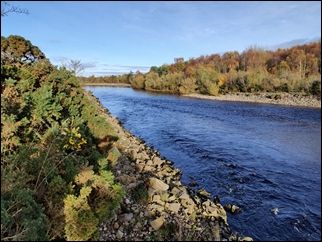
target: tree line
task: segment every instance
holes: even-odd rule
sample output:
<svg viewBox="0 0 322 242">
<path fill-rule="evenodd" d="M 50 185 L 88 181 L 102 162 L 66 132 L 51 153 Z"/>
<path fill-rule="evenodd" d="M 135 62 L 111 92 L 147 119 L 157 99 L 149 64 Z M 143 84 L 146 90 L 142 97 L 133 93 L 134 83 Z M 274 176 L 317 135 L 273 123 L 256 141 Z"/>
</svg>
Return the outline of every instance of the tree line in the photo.
<svg viewBox="0 0 322 242">
<path fill-rule="evenodd" d="M 321 75 L 321 41 L 318 42 L 296 46 L 286 49 L 279 49 L 275 51 L 264 50 L 256 47 L 251 47 L 240 53 L 236 51 L 231 51 L 227 52 L 222 55 L 216 54 L 194 58 L 184 61 L 179 57 L 175 63 L 169 65 L 155 66 L 151 67 L 149 72 L 144 74 L 139 72 L 126 74 L 118 76 L 95 77 L 95 76 L 81 78 L 82 81 L 88 83 L 94 82 L 109 83 L 130 83 L 133 88 L 138 89 L 143 89 L 149 91 L 157 91 L 178 94 L 200 93 L 201 94 L 214 95 L 239 92 L 300 92 L 309 95 L 315 95 L 320 97 Z"/>
</svg>

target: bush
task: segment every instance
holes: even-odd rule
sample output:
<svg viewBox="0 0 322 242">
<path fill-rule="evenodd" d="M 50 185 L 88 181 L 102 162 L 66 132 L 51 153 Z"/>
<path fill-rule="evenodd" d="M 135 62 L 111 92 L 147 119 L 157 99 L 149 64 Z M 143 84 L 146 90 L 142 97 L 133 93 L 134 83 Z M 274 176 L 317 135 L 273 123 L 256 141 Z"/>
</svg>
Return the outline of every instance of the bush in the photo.
<svg viewBox="0 0 322 242">
<path fill-rule="evenodd" d="M 73 74 L 63 68 L 57 69 L 34 48 L 34 58 L 26 61 L 25 51 L 32 45 L 21 37 L 16 41 L 6 41 L 1 43 L 2 51 L 14 50 L 18 48 L 16 53 L 17 63 L 6 59 L 7 63 L 1 66 L 1 82 L 2 86 L 1 105 L 1 204 L 1 240 L 44 240 L 61 239 L 65 236 L 70 239 L 81 240 L 87 240 L 92 238 L 97 230 L 98 223 L 111 214 L 118 206 L 124 194 L 122 189 L 119 185 L 114 183 L 114 177 L 104 164 L 103 156 L 95 144 L 96 139 L 102 139 L 110 147 L 117 138 L 114 131 L 97 106 L 89 101 L 80 87 L 78 80 Z M 84 167 L 92 166 L 89 178 L 86 182 L 82 183 L 79 179 L 84 176 Z"/>
<path fill-rule="evenodd" d="M 316 80 L 312 82 L 310 88 L 310 92 L 313 96 L 314 95 L 318 97 L 321 97 L 321 81 L 317 80 Z"/>
</svg>

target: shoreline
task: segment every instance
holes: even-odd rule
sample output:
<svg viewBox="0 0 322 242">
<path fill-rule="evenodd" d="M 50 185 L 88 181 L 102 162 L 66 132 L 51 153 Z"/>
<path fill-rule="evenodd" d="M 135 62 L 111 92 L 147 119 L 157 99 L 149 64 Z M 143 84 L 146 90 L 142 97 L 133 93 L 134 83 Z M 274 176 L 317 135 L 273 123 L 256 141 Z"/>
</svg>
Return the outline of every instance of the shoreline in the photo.
<svg viewBox="0 0 322 242">
<path fill-rule="evenodd" d="M 131 85 L 126 83 L 84 83 L 80 82 L 80 85 L 83 86 L 104 86 L 119 87 L 131 87 Z"/>
<path fill-rule="evenodd" d="M 234 94 L 228 94 L 217 96 L 212 96 L 200 94 L 186 94 L 181 96 L 185 97 L 201 99 L 214 100 L 225 101 L 240 102 L 257 103 L 272 104 L 301 107 L 320 108 L 321 110 L 321 101 L 311 96 L 300 96 L 300 94 L 294 94 L 299 96 L 297 96 L 287 93 L 261 93 L 257 94 L 251 93 L 238 93 Z"/>
<path fill-rule="evenodd" d="M 227 221 L 227 212 L 232 212 L 225 206 L 221 205 L 219 199 L 213 199 L 209 193 L 203 189 L 202 191 L 195 191 L 191 188 L 181 183 L 181 171 L 173 166 L 173 162 L 167 160 L 156 150 L 145 144 L 145 141 L 137 137 L 124 128 L 122 124 L 117 118 L 112 116 L 108 109 L 105 108 L 96 97 L 89 93 L 85 92 L 97 105 L 100 111 L 115 130 L 119 138 L 114 144 L 112 149 L 119 151 L 119 157 L 112 166 L 112 170 L 116 180 L 122 185 L 126 192 L 125 197 L 118 212 L 109 220 L 101 224 L 100 231 L 100 240 L 166 240 L 195 240 L 202 241 L 206 238 L 211 240 L 246 241 L 252 241 L 252 238 L 243 236 L 231 230 Z M 146 197 L 143 201 L 138 201 L 137 197 L 145 193 Z"/>
<path fill-rule="evenodd" d="M 81 83 L 81 86 L 98 86 L 121 87 L 128 87 L 136 90 L 154 93 L 173 95 L 176 95 L 184 97 L 200 99 L 225 101 L 254 103 L 273 104 L 300 107 L 318 108 L 321 109 L 321 100 L 319 100 L 313 96 L 306 96 L 300 93 L 296 93 L 292 94 L 288 93 L 238 93 L 224 94 L 217 96 L 213 96 L 195 93 L 189 94 L 184 94 L 180 95 L 165 91 L 160 90 L 156 90 L 134 89 L 130 84 L 124 83 Z"/>
</svg>

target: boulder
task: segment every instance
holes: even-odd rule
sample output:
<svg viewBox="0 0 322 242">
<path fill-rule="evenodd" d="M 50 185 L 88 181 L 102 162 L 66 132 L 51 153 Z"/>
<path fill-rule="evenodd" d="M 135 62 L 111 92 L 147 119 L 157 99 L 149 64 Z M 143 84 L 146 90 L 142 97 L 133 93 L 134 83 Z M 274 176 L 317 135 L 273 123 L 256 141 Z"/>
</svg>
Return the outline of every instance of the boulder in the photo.
<svg viewBox="0 0 322 242">
<path fill-rule="evenodd" d="M 181 206 L 180 203 L 166 203 L 166 208 L 170 211 L 176 214 L 178 213 Z"/>
<path fill-rule="evenodd" d="M 210 192 L 209 194 L 205 189 L 201 189 L 198 191 L 198 195 L 199 194 L 204 197 L 208 197 L 207 198 L 211 196 Z"/>
<path fill-rule="evenodd" d="M 224 209 L 228 212 L 232 214 L 235 214 L 241 212 L 241 210 L 238 206 L 230 204 L 228 204 L 224 206 Z"/>
<path fill-rule="evenodd" d="M 165 202 L 161 200 L 161 199 L 160 195 L 154 195 L 152 201 L 153 202 L 154 202 L 162 206 L 166 205 L 165 204 Z"/>
<path fill-rule="evenodd" d="M 254 240 L 250 237 L 243 237 L 238 239 L 241 241 L 252 241 Z"/>
<path fill-rule="evenodd" d="M 164 163 L 165 162 L 158 157 L 154 157 L 153 160 L 154 165 L 159 166 L 157 167 L 161 167 Z"/>
<path fill-rule="evenodd" d="M 163 217 L 162 216 L 150 222 L 151 225 L 154 230 L 159 230 L 163 225 L 165 221 Z"/>
<path fill-rule="evenodd" d="M 167 191 L 169 189 L 169 185 L 168 185 L 162 181 L 156 178 L 150 178 L 149 181 L 149 186 L 157 191 Z"/>
</svg>

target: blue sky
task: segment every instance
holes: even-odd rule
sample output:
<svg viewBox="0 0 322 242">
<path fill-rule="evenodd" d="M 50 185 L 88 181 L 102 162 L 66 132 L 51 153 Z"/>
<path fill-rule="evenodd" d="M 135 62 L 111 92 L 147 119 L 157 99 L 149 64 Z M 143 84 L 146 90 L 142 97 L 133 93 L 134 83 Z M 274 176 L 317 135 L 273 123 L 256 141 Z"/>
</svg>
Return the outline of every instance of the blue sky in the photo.
<svg viewBox="0 0 322 242">
<path fill-rule="evenodd" d="M 102 75 L 140 70 L 145 72 L 150 66 L 171 63 L 175 57 L 190 58 L 233 50 L 241 51 L 252 45 L 267 47 L 298 39 L 309 39 L 321 36 L 321 2 L 160 2 L 49 2 L 9 2 L 17 7 L 29 9 L 29 15 L 13 14 L 1 18 L 1 35 L 6 36 L 14 34 L 23 36 L 39 47 L 54 64 L 59 64 L 69 59 L 77 59 L 89 65 L 83 75 Z"/>
</svg>

